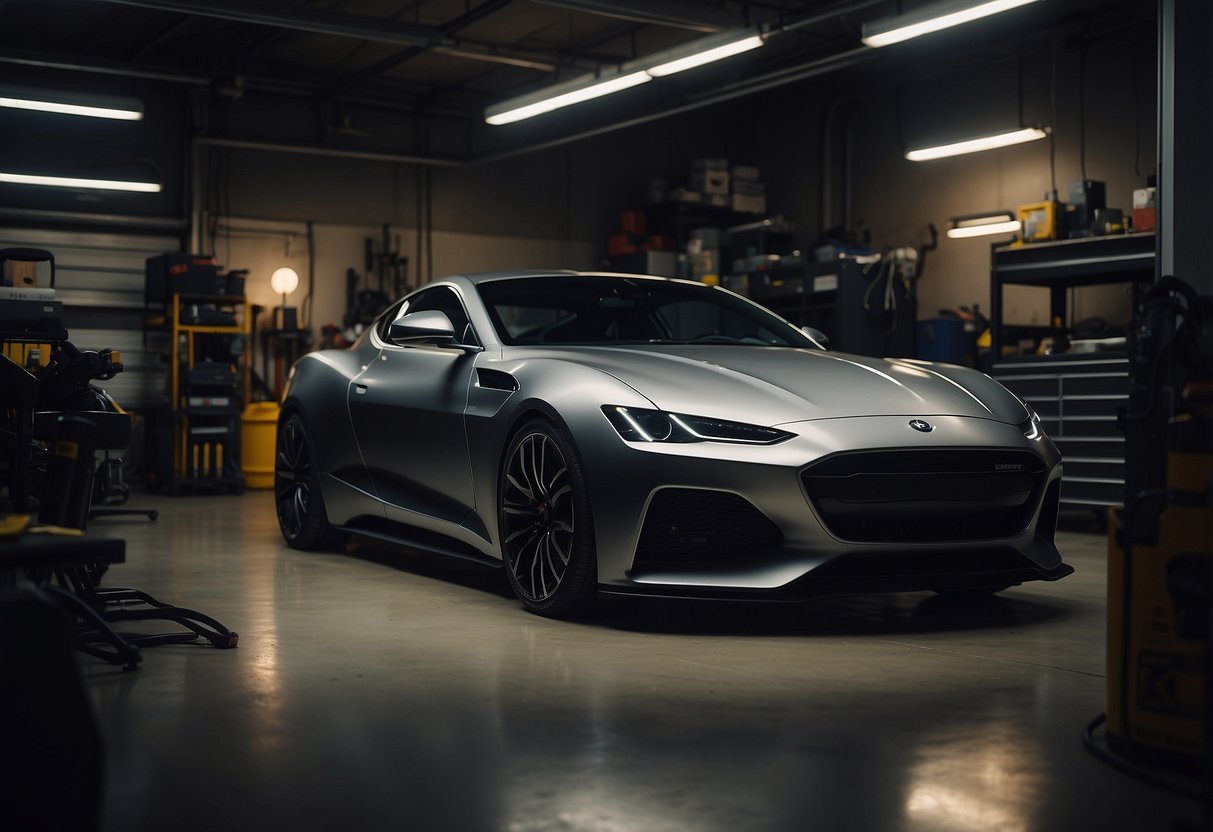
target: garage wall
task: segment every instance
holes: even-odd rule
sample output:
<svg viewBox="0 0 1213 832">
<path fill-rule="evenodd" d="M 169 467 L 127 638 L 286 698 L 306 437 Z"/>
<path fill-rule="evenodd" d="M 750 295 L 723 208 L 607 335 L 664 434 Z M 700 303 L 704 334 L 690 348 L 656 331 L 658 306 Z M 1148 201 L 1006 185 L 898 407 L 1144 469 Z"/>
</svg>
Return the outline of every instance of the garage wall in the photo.
<svg viewBox="0 0 1213 832">
<path fill-rule="evenodd" d="M 942 234 L 938 251 L 931 253 L 920 289 L 919 317 L 931 317 L 940 308 L 977 302 L 989 309 L 989 264 L 991 237 L 954 241 L 942 236 L 951 217 L 1039 201 L 1050 189 L 1050 141 L 918 164 L 903 159 L 903 145 L 916 146 L 910 127 L 946 119 L 958 139 L 980 135 L 994 113 L 1001 112 L 1016 125 L 1019 63 L 1015 59 L 971 72 L 919 80 L 900 88 L 858 99 L 848 133 L 854 148 L 852 223 L 870 229 L 874 240 L 881 245 L 912 244 L 926 239 L 926 223 L 934 222 Z M 1080 102 L 1080 48 L 1062 45 L 1058 51 L 1055 113 L 1050 100 L 1050 52 L 1030 52 L 1024 59 L 1024 123 L 1052 124 L 1057 188 L 1064 202 L 1069 181 L 1080 180 L 1084 148 L 1086 177 L 1106 182 L 1108 205 L 1131 211 L 1133 189 L 1147 186 L 1146 177 L 1155 171 L 1155 48 L 1153 27 L 1145 26 L 1113 33 L 1091 43 L 1087 54 L 1085 102 Z M 1073 320 L 1099 315 L 1115 323 L 1127 322 L 1131 312 L 1127 286 L 1075 289 Z M 1011 286 L 1006 293 L 1006 322 L 1047 325 L 1048 299 L 1046 290 Z M 899 106 L 902 110 L 902 136 L 896 126 Z M 1079 140 L 1085 113 L 1085 149 Z M 963 133 L 967 115 L 975 129 Z"/>
<path fill-rule="evenodd" d="M 300 274 L 300 287 L 288 297 L 288 303 L 302 310 L 301 323 L 317 335 L 324 324 L 341 325 L 346 306 L 346 271 L 355 268 L 366 287 L 377 287 L 377 279 L 373 274 L 368 282 L 365 270 L 365 241 L 370 237 L 379 251 L 383 226 L 374 224 L 359 225 L 321 222 L 313 224 L 314 280 L 313 297 L 308 302 L 308 269 L 307 224 L 236 216 L 216 218 L 215 255 L 226 269 L 249 269 L 245 291 L 250 303 L 265 307 L 257 326 L 264 330 L 270 323 L 271 308 L 283 302 L 268 285 L 273 271 L 287 265 Z M 457 273 L 516 268 L 565 268 L 570 263 L 586 269 L 593 264 L 593 247 L 590 243 L 543 238 L 444 231 L 435 231 L 431 236 L 433 251 L 433 273 L 436 277 Z M 418 285 L 416 229 L 391 227 L 390 236 L 396 249 L 410 258 L 407 281 L 410 286 Z"/>
<path fill-rule="evenodd" d="M 1063 38 L 1057 44 L 1055 77 L 1052 49 L 1002 43 L 963 63 L 963 73 L 945 55 L 919 56 L 827 76 L 564 145 L 460 167 L 434 167 L 242 150 L 212 150 L 220 163 L 210 204 L 224 217 L 301 223 L 310 219 L 323 229 L 345 229 L 318 247 L 317 258 L 332 258 L 317 274 L 317 318 L 341 315 L 345 267 L 361 268 L 363 239 L 387 223 L 402 236 L 414 277 L 485 268 L 597 266 L 605 256 L 605 240 L 617 230 L 619 211 L 645 204 L 649 179 L 664 178 L 673 186 L 683 183 L 691 159 L 716 155 L 763 169 L 771 214 L 782 214 L 796 224 L 795 245 L 808 250 L 819 242 L 823 223 L 870 235 L 875 248 L 924 244 L 932 222 L 942 234 L 920 284 L 920 318 L 959 304 L 989 306 L 989 238 L 953 242 L 943 235 L 952 216 L 1038 201 L 1050 188 L 1049 141 L 924 164 L 904 161 L 905 147 L 940 138 L 977 136 L 999 117 L 1017 124 L 1021 87 L 1023 122 L 1052 124 L 1057 187 L 1064 201 L 1068 182 L 1080 178 L 1084 152 L 1087 177 L 1107 182 L 1109 205 L 1130 209 L 1132 189 L 1145 185 L 1155 157 L 1154 26 L 1142 25 L 1099 34 L 1088 42 L 1084 85 L 1079 84 L 1082 47 Z M 1074 318 L 1102 315 L 1117 323 L 1129 317 L 1129 298 L 1123 286 L 1075 290 Z M 1043 290 L 1012 288 L 1007 295 L 1007 320 L 1012 323 L 1045 323 L 1048 298 Z M 236 268 L 274 259 L 245 241 L 238 257 L 219 258 Z M 1085 146 L 1078 140 L 1085 119 Z"/>
</svg>

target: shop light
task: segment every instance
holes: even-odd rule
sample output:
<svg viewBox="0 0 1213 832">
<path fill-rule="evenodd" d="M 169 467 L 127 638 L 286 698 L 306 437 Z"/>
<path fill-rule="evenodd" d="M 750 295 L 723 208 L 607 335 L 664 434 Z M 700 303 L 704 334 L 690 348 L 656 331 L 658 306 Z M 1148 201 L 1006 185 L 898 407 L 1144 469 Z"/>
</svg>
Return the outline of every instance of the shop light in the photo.
<svg viewBox="0 0 1213 832">
<path fill-rule="evenodd" d="M 88 117 L 135 121 L 143 120 L 142 102 L 133 99 L 77 93 L 57 92 L 20 87 L 0 86 L 0 107 Z"/>
<path fill-rule="evenodd" d="M 955 217 L 951 221 L 951 228 L 946 232 L 949 238 L 967 238 L 997 234 L 1015 233 L 1021 229 L 1021 223 L 1010 210 L 999 211 Z"/>
<path fill-rule="evenodd" d="M 949 144 L 912 150 L 905 152 L 905 159 L 912 161 L 925 161 L 994 149 L 1046 138 L 1048 134 L 1048 128 L 1028 127 L 1017 130 Z"/>
<path fill-rule="evenodd" d="M 731 37 L 725 44 L 705 49 L 700 48 L 685 56 L 657 64 L 645 70 L 650 76 L 659 77 L 670 75 L 761 47 L 764 43 L 763 38 L 756 34 L 738 39 Z"/>
<path fill-rule="evenodd" d="M 647 73 L 640 71 L 606 79 L 587 82 L 583 80 L 567 85 L 559 85 L 542 91 L 542 95 L 510 100 L 486 111 L 486 122 L 492 125 L 502 125 L 529 118 L 554 110 L 630 88 L 652 80 Z M 556 92 L 564 88 L 566 92 Z"/>
<path fill-rule="evenodd" d="M 872 47 L 883 47 L 1010 10 L 1040 0 L 988 0 L 984 2 L 949 0 L 930 4 L 914 10 L 870 23 L 864 23 L 862 29 L 862 43 Z"/>
<path fill-rule="evenodd" d="M 160 183 L 119 180 L 107 180 L 84 178 L 21 174 L 8 172 L 0 172 L 0 183 L 70 188 L 125 191 L 147 193 L 159 193 L 161 189 Z"/>
<path fill-rule="evenodd" d="M 486 109 L 485 120 L 492 125 L 507 124 L 640 85 L 658 77 L 670 75 L 761 47 L 765 41 L 756 28 L 714 35 L 697 40 L 678 48 L 664 51 L 640 60 L 628 62 L 609 74 L 589 75 L 499 103 Z"/>
</svg>

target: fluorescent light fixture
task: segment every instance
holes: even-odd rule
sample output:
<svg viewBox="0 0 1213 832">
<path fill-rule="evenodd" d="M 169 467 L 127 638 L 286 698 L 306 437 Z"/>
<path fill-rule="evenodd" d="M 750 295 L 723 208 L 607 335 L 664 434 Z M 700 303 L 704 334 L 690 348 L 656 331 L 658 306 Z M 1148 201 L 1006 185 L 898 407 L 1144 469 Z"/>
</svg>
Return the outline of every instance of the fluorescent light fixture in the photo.
<svg viewBox="0 0 1213 832">
<path fill-rule="evenodd" d="M 142 103 L 135 99 L 43 90 L 5 85 L 0 88 L 0 107 L 88 117 L 135 121 L 143 119 Z"/>
<path fill-rule="evenodd" d="M 502 125 L 525 119 L 567 106 L 585 101 L 633 87 L 651 80 L 651 76 L 642 71 L 614 77 L 574 89 L 517 106 L 511 106 L 522 99 L 515 99 L 502 105 L 508 109 L 491 108 L 486 111 L 486 122 L 493 125 Z M 554 87 L 548 90 L 558 89 Z"/>
<path fill-rule="evenodd" d="M 1018 232 L 1022 226 L 1020 222 L 1011 211 L 1004 210 L 1000 211 L 956 217 L 951 219 L 952 226 L 947 232 L 947 237 L 956 239 Z"/>
<path fill-rule="evenodd" d="M 925 161 L 999 148 L 1046 138 L 1048 134 L 1047 128 L 1030 127 L 1017 130 L 949 144 L 907 151 L 904 158 L 911 161 Z"/>
<path fill-rule="evenodd" d="M 871 23 L 864 23 L 862 29 L 862 42 L 872 47 L 883 47 L 1013 9 L 1040 0 L 967 0 L 963 2 L 950 1 L 933 3 L 915 10 Z"/>
<path fill-rule="evenodd" d="M 761 47 L 765 41 L 757 28 L 725 32 L 696 40 L 683 46 L 623 64 L 609 75 L 590 75 L 505 101 L 487 108 L 485 120 L 492 125 L 508 124 L 633 87 L 659 77 L 673 74 Z"/>
<path fill-rule="evenodd" d="M 119 180 L 108 180 L 24 174 L 0 172 L 0 183 L 4 183 L 84 189 L 112 190 L 151 193 L 158 193 L 162 190 L 160 184 L 152 182 L 143 182 Z"/>
<path fill-rule="evenodd" d="M 763 46 L 764 42 L 761 36 L 755 34 L 703 51 L 699 51 L 687 56 L 656 65 L 646 70 L 650 76 L 659 77 L 669 75 L 739 54 Z"/>
</svg>

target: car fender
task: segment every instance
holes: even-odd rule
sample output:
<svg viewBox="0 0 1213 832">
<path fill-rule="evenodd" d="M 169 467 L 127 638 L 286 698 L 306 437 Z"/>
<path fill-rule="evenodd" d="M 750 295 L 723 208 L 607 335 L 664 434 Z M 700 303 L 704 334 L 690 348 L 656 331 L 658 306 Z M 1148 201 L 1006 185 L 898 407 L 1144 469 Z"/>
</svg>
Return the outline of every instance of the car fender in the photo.
<svg viewBox="0 0 1213 832">
<path fill-rule="evenodd" d="M 476 368 L 501 373 L 515 380 L 518 386 L 516 390 L 487 390 L 474 383 L 465 423 L 472 463 L 477 512 L 496 552 L 501 551 L 498 529 L 498 482 L 505 451 L 513 435 L 524 422 L 539 415 L 568 432 L 584 461 L 583 444 L 619 440 L 601 410 L 601 405 L 610 404 L 647 408 L 655 405 L 632 388 L 608 373 L 559 359 L 491 360 L 481 355 Z M 591 482 L 596 474 L 591 466 L 583 472 Z"/>
<path fill-rule="evenodd" d="M 366 509 L 358 498 L 359 493 L 373 499 L 375 493 L 352 428 L 348 406 L 348 390 L 351 382 L 362 370 L 366 358 L 357 349 L 317 351 L 304 356 L 293 365 L 286 385 L 279 423 L 292 413 L 300 413 L 312 438 L 316 468 L 321 477 L 322 487 L 330 521 L 339 524 Z"/>
</svg>

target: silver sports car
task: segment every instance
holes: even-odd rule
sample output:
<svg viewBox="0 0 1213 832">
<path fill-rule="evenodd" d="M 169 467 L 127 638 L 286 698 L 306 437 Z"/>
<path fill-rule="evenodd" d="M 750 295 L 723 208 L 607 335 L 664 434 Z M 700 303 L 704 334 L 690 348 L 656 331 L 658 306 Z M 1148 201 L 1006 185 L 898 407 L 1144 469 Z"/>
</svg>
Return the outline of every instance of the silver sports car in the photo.
<svg viewBox="0 0 1213 832">
<path fill-rule="evenodd" d="M 856 591 L 997 591 L 1030 579 L 1056 580 L 1072 572 L 1054 545 L 1061 467 L 1060 455 L 1026 404 L 984 374 L 956 366 L 838 354 L 822 348 L 823 339 L 720 287 L 658 277 L 552 271 L 456 276 L 429 284 L 391 306 L 349 349 L 308 353 L 292 369 L 278 424 L 275 494 L 279 524 L 287 543 L 296 548 L 330 547 L 350 531 L 499 565 L 526 609 L 549 616 L 571 616 L 600 594 L 773 598 Z"/>
</svg>

